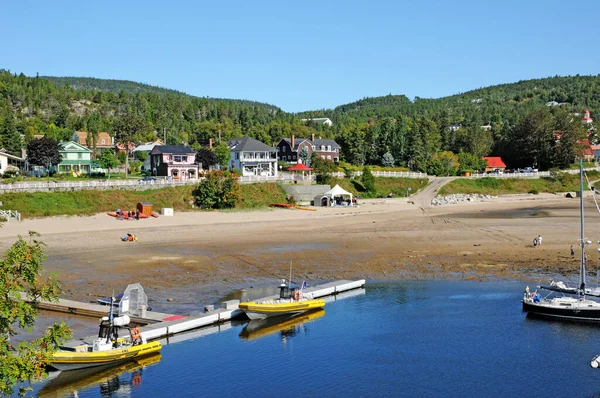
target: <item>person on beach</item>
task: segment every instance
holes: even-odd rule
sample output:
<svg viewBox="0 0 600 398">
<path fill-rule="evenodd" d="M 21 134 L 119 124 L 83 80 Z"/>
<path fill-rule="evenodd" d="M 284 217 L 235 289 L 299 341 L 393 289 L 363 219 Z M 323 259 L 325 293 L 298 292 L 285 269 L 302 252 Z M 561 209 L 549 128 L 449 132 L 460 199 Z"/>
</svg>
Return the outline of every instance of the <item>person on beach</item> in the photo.
<svg viewBox="0 0 600 398">
<path fill-rule="evenodd" d="M 533 239 L 533 244 L 534 248 L 537 247 L 538 243 L 538 239 L 536 238 Z"/>
<path fill-rule="evenodd" d="M 541 235 L 538 235 L 537 241 L 538 241 L 537 243 L 540 247 L 542 244 L 542 239 Z"/>
<path fill-rule="evenodd" d="M 575 250 L 572 244 L 570 247 L 570 250 L 572 258 L 574 258 L 575 254 Z"/>
</svg>

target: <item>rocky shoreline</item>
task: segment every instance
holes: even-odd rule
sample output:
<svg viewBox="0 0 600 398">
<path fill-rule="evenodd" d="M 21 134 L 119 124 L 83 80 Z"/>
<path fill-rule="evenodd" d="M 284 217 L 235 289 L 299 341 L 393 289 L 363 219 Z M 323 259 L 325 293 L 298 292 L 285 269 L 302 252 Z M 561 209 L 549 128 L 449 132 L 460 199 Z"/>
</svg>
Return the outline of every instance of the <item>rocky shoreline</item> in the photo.
<svg viewBox="0 0 600 398">
<path fill-rule="evenodd" d="M 485 200 L 495 199 L 499 197 L 497 196 L 488 195 L 482 194 L 453 194 L 444 196 L 437 195 L 431 202 L 432 206 L 439 206 L 444 205 L 464 203 L 473 202 L 479 202 Z"/>
</svg>

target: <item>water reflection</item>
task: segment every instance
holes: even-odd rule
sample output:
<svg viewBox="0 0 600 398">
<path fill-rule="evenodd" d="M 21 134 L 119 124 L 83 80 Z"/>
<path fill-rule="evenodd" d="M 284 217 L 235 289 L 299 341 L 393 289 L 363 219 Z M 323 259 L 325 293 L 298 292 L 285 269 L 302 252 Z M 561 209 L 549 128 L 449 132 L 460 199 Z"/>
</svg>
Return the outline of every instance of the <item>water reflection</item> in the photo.
<svg viewBox="0 0 600 398">
<path fill-rule="evenodd" d="M 242 330 L 239 337 L 244 340 L 252 340 L 264 337 L 272 334 L 279 333 L 282 341 L 285 343 L 287 339 L 293 337 L 302 332 L 307 332 L 307 327 L 306 322 L 315 320 L 321 317 L 325 314 L 325 309 L 293 316 L 284 316 L 250 321 Z"/>
<path fill-rule="evenodd" d="M 52 378 L 42 387 L 38 393 L 38 397 L 77 397 L 81 391 L 89 389 L 97 385 L 99 389 L 100 396 L 105 397 L 112 397 L 114 393 L 118 392 L 120 396 L 127 396 L 131 395 L 131 390 L 142 383 L 142 374 L 145 367 L 158 363 L 161 359 L 161 354 L 157 353 L 152 355 L 113 366 L 96 367 L 78 370 L 58 372 L 56 376 Z"/>
</svg>

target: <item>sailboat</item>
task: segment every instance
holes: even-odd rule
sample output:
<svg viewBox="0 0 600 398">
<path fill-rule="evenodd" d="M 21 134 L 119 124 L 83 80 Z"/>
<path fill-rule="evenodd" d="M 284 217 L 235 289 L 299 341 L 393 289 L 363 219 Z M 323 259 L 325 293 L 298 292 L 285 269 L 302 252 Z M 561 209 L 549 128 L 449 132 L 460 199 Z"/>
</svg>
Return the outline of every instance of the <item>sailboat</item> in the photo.
<svg viewBox="0 0 600 398">
<path fill-rule="evenodd" d="M 586 240 L 584 236 L 584 202 L 583 198 L 584 190 L 583 177 L 584 173 L 583 168 L 583 163 L 580 163 L 580 230 L 581 234 L 580 239 L 581 254 L 580 269 L 580 282 L 578 287 L 570 287 L 561 281 L 557 282 L 551 282 L 549 286 L 538 286 L 539 289 L 552 292 L 544 298 L 536 291 L 531 293 L 527 286 L 522 300 L 523 310 L 529 314 L 563 320 L 590 322 L 600 322 L 600 302 L 589 299 L 587 296 L 591 296 L 600 297 L 600 292 L 596 289 L 590 289 L 586 287 L 586 265 L 585 246 L 591 242 Z M 556 293 L 563 293 L 563 295 L 558 297 L 554 295 Z M 571 294 L 567 297 L 565 294 Z"/>
</svg>

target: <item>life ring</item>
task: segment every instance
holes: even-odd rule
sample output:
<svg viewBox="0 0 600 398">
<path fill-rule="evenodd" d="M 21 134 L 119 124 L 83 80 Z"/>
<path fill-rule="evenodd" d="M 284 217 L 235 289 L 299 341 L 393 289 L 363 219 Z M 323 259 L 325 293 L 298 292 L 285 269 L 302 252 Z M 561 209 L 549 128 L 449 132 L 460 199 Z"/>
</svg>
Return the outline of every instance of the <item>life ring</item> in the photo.
<svg viewBox="0 0 600 398">
<path fill-rule="evenodd" d="M 136 342 L 141 341 L 141 332 L 139 328 L 135 327 L 136 328 L 131 329 L 131 338 L 133 343 L 135 344 Z"/>
</svg>

